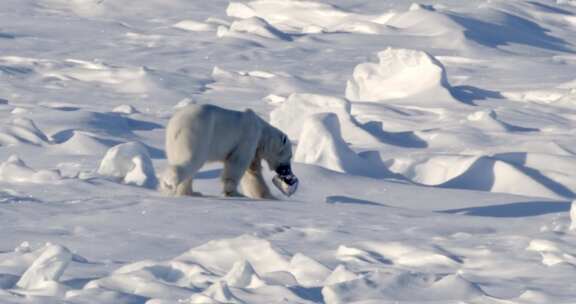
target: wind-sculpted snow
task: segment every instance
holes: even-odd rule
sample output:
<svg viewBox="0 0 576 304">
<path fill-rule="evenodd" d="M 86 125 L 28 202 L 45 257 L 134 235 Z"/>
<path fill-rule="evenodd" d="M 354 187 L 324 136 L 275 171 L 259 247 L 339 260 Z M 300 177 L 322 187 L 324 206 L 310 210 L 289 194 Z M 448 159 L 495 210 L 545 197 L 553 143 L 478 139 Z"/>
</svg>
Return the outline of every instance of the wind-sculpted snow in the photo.
<svg viewBox="0 0 576 304">
<path fill-rule="evenodd" d="M 158 183 L 153 165 L 146 147 L 140 143 L 136 142 L 131 142 L 118 145 L 111 148 L 107 151 L 98 168 L 98 173 L 121 181 L 127 184 L 132 184 L 151 188 L 155 188 Z"/>
<path fill-rule="evenodd" d="M 389 48 L 378 53 L 379 63 L 364 63 L 357 66 L 354 70 L 352 78 L 347 84 L 346 91 L 346 97 L 353 101 L 371 101 L 375 102 L 393 99 L 400 99 L 422 95 L 432 104 L 442 103 L 451 100 L 450 88 L 444 66 L 437 59 L 421 51 Z"/>
<path fill-rule="evenodd" d="M 387 168 L 373 159 L 367 158 L 363 158 L 351 149 L 342 137 L 340 124 L 338 115 L 331 113 L 321 113 L 310 115 L 302 124 L 302 130 L 299 139 L 298 146 L 294 155 L 294 161 L 304 163 L 318 165 L 336 171 L 367 176 L 380 177 L 386 176 L 388 172 Z"/>
<path fill-rule="evenodd" d="M 175 0 L 0 0 L 0 253 L 0 303 L 147 303 L 446 303 L 495 304 L 573 303 L 576 295 L 572 284 L 576 262 L 576 174 L 576 110 L 576 5 L 573 0 L 408 2 L 400 1 L 289 0 L 203 1 Z M 203 197 L 171 197 L 156 191 L 156 173 L 166 169 L 164 126 L 175 111 L 189 104 L 212 104 L 236 110 L 250 109 L 288 135 L 293 146 L 292 169 L 299 179 L 299 190 L 287 200 L 275 187 L 270 190 L 281 200 L 269 201 L 221 197 L 221 164 L 207 164 L 194 179 L 194 186 L 203 189 Z M 264 162 L 264 180 L 269 183 L 274 175 Z"/>
<path fill-rule="evenodd" d="M 359 145 L 372 145 L 378 143 L 378 139 L 373 136 L 367 131 L 362 129 L 351 114 L 351 105 L 349 101 L 343 98 L 316 94 L 305 94 L 295 93 L 290 95 L 287 99 L 279 104 L 270 114 L 270 120 L 272 124 L 286 132 L 289 137 L 298 140 L 304 130 L 304 124 L 307 119 L 315 114 L 322 113 L 334 113 L 338 118 L 339 124 L 342 124 L 341 131 L 342 135 L 345 140 Z"/>
<path fill-rule="evenodd" d="M 59 181 L 61 177 L 59 170 L 36 170 L 30 167 L 16 155 L 11 155 L 8 159 L 0 164 L 0 179 L 5 182 L 18 183 L 53 183 Z"/>
<path fill-rule="evenodd" d="M 0 145 L 12 145 L 24 143 L 37 145 L 41 145 L 49 142 L 48 137 L 35 125 L 34 121 L 26 118 L 20 117 L 16 117 L 10 121 L 4 126 L 0 127 Z"/>
<path fill-rule="evenodd" d="M 244 19 L 258 17 L 266 20 L 280 29 L 292 33 L 315 33 L 341 31 L 345 31 L 365 33 L 378 33 L 380 27 L 385 28 L 380 23 L 389 16 L 375 16 L 357 14 L 345 11 L 327 3 L 308 1 L 257 0 L 245 3 L 241 2 L 231 2 L 226 11 L 227 16 Z"/>
<path fill-rule="evenodd" d="M 498 259 L 486 264 L 493 253 L 485 249 L 463 260 L 443 248 L 425 248 L 401 242 L 364 242 L 352 247 L 340 246 L 335 252 L 339 261 L 337 265 L 330 268 L 301 253 L 292 255 L 277 248 L 268 241 L 247 235 L 243 235 L 235 238 L 215 240 L 194 248 L 175 258 L 161 261 L 145 260 L 125 265 L 103 277 L 87 279 L 81 286 L 71 285 L 71 281 L 63 281 L 62 276 L 87 262 L 84 258 L 74 255 L 64 246 L 50 244 L 33 251 L 25 243 L 12 253 L 0 255 L 0 270 L 4 279 L 2 289 L 9 292 L 0 295 L 0 299 L 9 299 L 10 295 L 31 300 L 53 300 L 60 298 L 72 303 L 132 303 L 136 301 L 148 303 L 264 303 L 287 301 L 291 303 L 329 303 L 384 302 L 391 301 L 411 303 L 421 301 L 448 302 L 464 300 L 471 303 L 499 303 L 506 300 L 515 303 L 529 303 L 533 297 L 551 298 L 543 293 L 534 294 L 530 289 L 517 292 L 515 297 L 500 298 L 489 294 L 497 293 L 491 286 L 475 281 L 472 272 L 482 271 L 477 266 L 495 269 L 502 260 Z M 527 244 L 526 252 L 534 251 L 542 254 L 542 264 L 552 266 L 560 263 L 574 263 L 575 257 L 565 252 L 565 246 L 551 241 L 535 239 Z M 467 252 L 462 248 L 454 248 L 454 252 Z M 263 258 L 254 260 L 263 253 Z M 292 278 L 287 280 L 279 277 Z"/>
</svg>

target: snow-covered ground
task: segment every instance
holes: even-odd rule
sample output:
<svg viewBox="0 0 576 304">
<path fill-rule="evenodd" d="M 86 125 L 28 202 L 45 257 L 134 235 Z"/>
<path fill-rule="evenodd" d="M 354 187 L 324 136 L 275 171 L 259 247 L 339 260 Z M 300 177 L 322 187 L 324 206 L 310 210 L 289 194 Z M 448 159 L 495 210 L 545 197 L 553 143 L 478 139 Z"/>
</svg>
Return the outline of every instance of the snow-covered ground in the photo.
<svg viewBox="0 0 576 304">
<path fill-rule="evenodd" d="M 0 9 L 0 303 L 446 303 L 576 303 L 576 225 L 571 222 L 569 211 L 576 189 L 576 0 L 393 1 L 389 0 L 256 0 L 252 1 L 126 0 L 1 0 Z M 176 109 L 191 103 L 210 103 L 233 109 L 251 108 L 287 133 L 294 144 L 294 170 L 300 180 L 300 190 L 292 197 L 277 201 L 222 198 L 218 164 L 207 165 L 198 175 L 194 185 L 205 197 L 168 197 L 155 190 L 156 176 L 165 168 L 164 125 Z"/>
</svg>

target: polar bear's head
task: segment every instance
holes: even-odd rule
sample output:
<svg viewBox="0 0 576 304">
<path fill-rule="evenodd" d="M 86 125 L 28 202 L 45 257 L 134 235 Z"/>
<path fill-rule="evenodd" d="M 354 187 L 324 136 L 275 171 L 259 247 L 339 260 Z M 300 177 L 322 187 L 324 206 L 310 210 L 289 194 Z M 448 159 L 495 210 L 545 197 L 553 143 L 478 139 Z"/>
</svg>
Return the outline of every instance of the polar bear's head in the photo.
<svg viewBox="0 0 576 304">
<path fill-rule="evenodd" d="M 262 154 L 262 158 L 267 162 L 270 169 L 276 171 L 280 168 L 286 167 L 290 167 L 292 156 L 292 145 L 289 139 L 286 134 L 274 127 L 270 126 L 263 143 L 261 143 Z"/>
</svg>

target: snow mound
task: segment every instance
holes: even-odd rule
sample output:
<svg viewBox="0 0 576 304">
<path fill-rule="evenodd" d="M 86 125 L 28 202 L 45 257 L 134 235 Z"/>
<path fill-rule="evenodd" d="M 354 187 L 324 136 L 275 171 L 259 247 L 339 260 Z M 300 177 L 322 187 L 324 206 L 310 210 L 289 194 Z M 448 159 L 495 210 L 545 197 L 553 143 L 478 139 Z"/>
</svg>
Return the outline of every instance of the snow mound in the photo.
<svg viewBox="0 0 576 304">
<path fill-rule="evenodd" d="M 487 157 L 469 156 L 442 155 L 428 158 L 422 161 L 416 161 L 411 164 L 405 164 L 403 168 L 396 168 L 392 165 L 391 170 L 421 184 L 451 188 L 485 191 L 558 199 L 563 199 L 562 193 L 558 193 L 543 180 L 539 179 L 522 168 L 503 161 Z"/>
<path fill-rule="evenodd" d="M 108 65 L 103 63 L 69 59 L 61 69 L 49 72 L 44 77 L 54 77 L 66 80 L 70 80 L 97 83 L 112 87 L 119 92 L 126 93 L 145 93 L 152 85 L 148 80 L 146 70 L 142 67 L 124 67 Z"/>
<path fill-rule="evenodd" d="M 557 243 L 553 241 L 544 239 L 535 239 L 529 242 L 529 246 L 525 249 L 529 251 L 534 251 L 540 253 L 542 260 L 542 264 L 549 266 L 553 266 L 564 263 L 571 265 L 576 265 L 576 256 L 567 252 Z"/>
<path fill-rule="evenodd" d="M 269 272 L 288 270 L 289 262 L 286 254 L 273 247 L 270 242 L 262 239 L 247 235 L 243 235 L 236 238 L 211 241 L 198 247 L 192 249 L 180 256 L 175 260 L 191 263 L 197 263 L 216 273 L 224 274 L 229 272 L 237 261 L 246 261 L 251 264 L 258 273 L 263 274 Z"/>
<path fill-rule="evenodd" d="M 135 142 L 120 144 L 109 149 L 100 163 L 98 170 L 98 174 L 116 179 L 125 183 L 150 188 L 155 188 L 157 184 L 157 180 L 154 168 L 147 149 L 142 143 Z"/>
<path fill-rule="evenodd" d="M 379 303 L 384 301 L 388 302 L 403 302 L 418 303 L 425 302 L 446 303 L 454 301 L 456 302 L 466 300 L 479 299 L 485 296 L 484 292 L 476 285 L 466 280 L 457 274 L 442 276 L 416 272 L 408 272 L 389 270 L 373 271 L 359 279 L 326 286 L 322 290 L 324 302 L 328 304 L 359 303 L 365 301 L 377 299 Z"/>
<path fill-rule="evenodd" d="M 168 282 L 144 275 L 140 274 L 131 274 L 114 274 L 110 276 L 95 280 L 93 280 L 84 286 L 84 290 L 95 289 L 100 289 L 109 290 L 150 298 L 166 298 L 174 300 L 186 298 L 194 294 L 192 290 L 172 285 Z"/>
<path fill-rule="evenodd" d="M 102 155 L 109 149 L 112 144 L 106 141 L 101 139 L 90 132 L 86 132 L 75 130 L 71 132 L 71 136 L 64 141 L 53 146 L 54 148 L 63 150 L 67 153 L 77 155 Z"/>
<path fill-rule="evenodd" d="M 39 4 L 37 9 L 46 10 L 52 13 L 56 12 L 60 13 L 75 14 L 82 17 L 93 18 L 97 17 L 101 18 L 120 17 L 124 17 L 132 15 L 137 18 L 152 18 L 152 16 L 158 17 L 167 13 L 171 13 L 173 17 L 173 10 L 178 11 L 182 11 L 189 8 L 189 2 L 182 0 L 173 0 L 168 3 L 161 0 L 147 0 L 146 5 L 142 5 L 141 0 L 127 0 L 120 2 L 113 1 L 91 0 L 38 0 Z"/>
<path fill-rule="evenodd" d="M 363 175 L 369 175 L 378 174 L 372 169 L 376 168 L 369 161 L 358 156 L 348 145 L 342 137 L 340 123 L 337 115 L 333 113 L 320 113 L 308 117 L 303 123 L 299 141 L 294 156 L 294 161 L 304 163 L 318 165 L 335 171 Z"/>
<path fill-rule="evenodd" d="M 336 267 L 325 280 L 323 285 L 326 286 L 345 282 L 355 280 L 359 278 L 359 276 L 353 272 L 347 269 L 346 265 L 341 264 Z"/>
<path fill-rule="evenodd" d="M 185 98 L 181 100 L 175 105 L 174 105 L 173 109 L 176 109 L 174 110 L 180 109 L 192 104 L 196 104 L 197 102 L 194 100 L 190 98 Z"/>
<path fill-rule="evenodd" d="M 503 132 L 521 132 L 538 131 L 538 129 L 521 127 L 513 125 L 501 120 L 495 110 L 481 110 L 472 113 L 467 116 L 467 124 L 471 127 L 480 129 L 484 131 Z"/>
<path fill-rule="evenodd" d="M 419 271 L 426 271 L 443 272 L 456 270 L 461 266 L 459 261 L 449 256 L 437 248 L 429 248 L 397 242 L 388 242 L 384 243 L 376 242 L 365 242 L 351 246 L 341 245 L 336 252 L 336 257 L 340 260 L 352 265 L 371 268 L 375 265 L 384 264 L 386 265 L 391 264 L 400 266 L 403 269 L 413 269 Z M 341 274 L 334 274 L 330 276 L 334 280 L 342 283 L 358 276 L 343 269 Z"/>
<path fill-rule="evenodd" d="M 230 290 L 227 284 L 223 281 L 219 281 L 215 283 L 202 293 L 201 297 L 196 297 L 194 296 L 191 298 L 189 303 L 206 303 L 205 300 L 206 298 L 211 299 L 217 303 L 232 303 L 230 304 L 245 303 L 237 298 Z"/>
<path fill-rule="evenodd" d="M 39 183 L 37 184 L 54 183 L 60 181 L 62 178 L 58 170 L 36 170 L 29 167 L 16 155 L 12 155 L 5 161 L 0 164 L 0 180 L 5 182 L 22 183 Z"/>
<path fill-rule="evenodd" d="M 342 137 L 348 142 L 359 146 L 366 145 L 379 144 L 379 141 L 366 131 L 358 126 L 358 124 L 351 115 L 351 105 L 349 101 L 345 99 L 337 97 L 325 95 L 302 93 L 293 93 L 283 102 L 270 113 L 270 123 L 286 133 L 291 139 L 298 139 L 302 133 L 304 123 L 311 116 L 318 113 L 332 113 L 336 115 L 341 126 Z"/>
<path fill-rule="evenodd" d="M 25 272 L 15 286 L 22 289 L 43 289 L 48 285 L 58 282 L 71 260 L 73 255 L 67 248 L 59 245 L 47 244 L 42 250 L 40 255 Z"/>
<path fill-rule="evenodd" d="M 571 83 L 551 89 L 532 90 L 520 91 L 505 91 L 500 93 L 508 99 L 515 101 L 534 103 L 549 105 L 568 107 L 572 107 L 576 100 L 576 89 L 572 83 Z"/>
<path fill-rule="evenodd" d="M 248 34 L 252 34 L 260 37 L 279 40 L 290 41 L 293 39 L 290 36 L 277 29 L 273 26 L 269 24 L 266 20 L 258 17 L 252 17 L 247 19 L 237 20 L 232 23 L 228 29 L 223 28 L 225 27 L 220 27 L 218 31 L 218 37 L 242 37 L 237 35 L 237 33 Z"/>
<path fill-rule="evenodd" d="M 54 88 L 62 85 L 67 82 L 93 84 L 100 85 L 106 88 L 110 88 L 120 93 L 145 93 L 156 87 L 148 78 L 148 74 L 144 67 L 127 67 L 112 65 L 96 61 L 89 61 L 73 59 L 67 59 L 63 61 L 59 61 L 15 56 L 5 56 L 0 58 L 0 64 L 11 68 L 24 74 L 23 76 L 37 77 L 41 79 L 45 82 L 50 82 Z"/>
<path fill-rule="evenodd" d="M 461 265 L 458 261 L 435 248 L 426 248 L 419 246 L 398 242 L 387 242 L 383 243 L 377 242 L 365 242 L 350 246 L 341 245 L 338 249 L 336 254 L 339 259 L 345 261 L 370 261 L 370 263 L 387 262 L 406 267 L 410 267 L 420 270 L 452 270 L 456 269 Z"/>
<path fill-rule="evenodd" d="M 176 286 L 185 288 L 202 287 L 206 287 L 213 283 L 216 280 L 216 276 L 199 264 L 182 262 L 173 260 L 161 262 L 147 260 L 141 261 L 126 265 L 114 271 L 113 275 L 135 275 L 144 277 L 150 279 L 158 280 Z"/>
<path fill-rule="evenodd" d="M 182 21 L 175 23 L 172 27 L 188 31 L 195 32 L 201 32 L 216 31 L 217 27 L 215 24 L 204 22 L 200 22 L 192 20 L 182 20 Z"/>
<path fill-rule="evenodd" d="M 352 101 L 370 101 L 375 102 L 389 100 L 394 100 L 412 97 L 423 96 L 431 103 L 440 101 L 453 100 L 445 69 L 441 62 L 425 52 L 416 50 L 389 48 L 378 53 L 378 63 L 363 63 L 356 66 L 353 73 L 352 79 L 347 82 L 346 97 Z"/>
<path fill-rule="evenodd" d="M 101 5 L 101 2 L 93 0 L 79 0 L 75 1 L 55 0 L 42 0 L 39 2 L 49 7 L 58 10 L 68 11 L 76 14 L 80 16 L 88 17 L 97 16 L 103 14 L 106 10 L 104 5 Z"/>
<path fill-rule="evenodd" d="M 139 112 L 134 106 L 130 105 L 123 104 L 116 107 L 111 111 L 115 113 L 128 114 L 134 114 Z"/>
<path fill-rule="evenodd" d="M 233 266 L 231 270 L 223 277 L 223 281 L 228 285 L 233 287 L 246 288 L 255 288 L 260 287 L 265 285 L 265 284 L 255 271 L 250 263 L 246 261 L 237 261 Z"/>
<path fill-rule="evenodd" d="M 576 230 L 576 201 L 572 201 L 570 211 L 570 225 L 569 230 L 573 231 Z"/>
<path fill-rule="evenodd" d="M 217 279 L 215 275 L 211 273 L 199 264 L 188 263 L 172 260 L 160 262 L 145 260 L 123 266 L 106 277 L 91 281 L 84 286 L 84 291 L 95 290 L 106 290 L 143 297 L 169 300 L 174 301 L 180 299 L 185 299 L 191 297 L 196 289 L 204 289 L 213 284 Z M 73 294 L 77 297 L 82 297 L 86 296 L 84 292 Z"/>
<path fill-rule="evenodd" d="M 300 253 L 296 253 L 292 258 L 289 266 L 290 272 L 294 275 L 297 280 L 299 284 L 305 287 L 313 287 L 322 286 L 327 277 L 330 275 L 331 271 L 330 269 L 311 258 Z"/>
<path fill-rule="evenodd" d="M 496 131 L 507 131 L 510 129 L 503 123 L 497 119 L 496 111 L 490 110 L 480 110 L 482 111 L 477 111 L 467 116 L 467 120 L 472 123 L 472 126 L 482 128 L 483 130 Z"/>
<path fill-rule="evenodd" d="M 36 125 L 31 119 L 20 117 L 12 118 L 6 125 L 0 127 L 0 146 L 25 143 L 37 145 L 41 145 L 50 142 L 48 138 Z"/>
<path fill-rule="evenodd" d="M 236 95 L 239 93 L 255 93 L 256 98 L 260 99 L 264 96 L 257 92 L 261 90 L 275 94 L 286 95 L 296 91 L 301 91 L 308 86 L 307 82 L 282 72 L 274 73 L 263 70 L 241 71 L 235 71 L 227 70 L 219 66 L 215 66 L 212 71 L 212 78 L 215 82 L 207 84 L 207 87 L 215 91 L 232 91 Z"/>
<path fill-rule="evenodd" d="M 66 301 L 72 303 L 95 304 L 105 304 L 128 303 L 137 303 L 142 301 L 142 297 L 137 296 L 116 291 L 109 290 L 98 288 L 89 288 L 91 289 L 71 290 L 67 291 L 65 295 Z M 174 303 L 172 301 L 168 303 Z"/>
<path fill-rule="evenodd" d="M 274 74 L 269 72 L 257 70 L 251 71 L 229 71 L 217 66 L 215 66 L 212 71 L 212 79 L 220 81 L 226 80 L 237 81 L 243 81 L 241 82 L 250 81 L 255 81 L 265 79 L 275 78 L 277 76 Z"/>
<path fill-rule="evenodd" d="M 303 282 L 308 282 L 310 286 L 320 286 L 331 271 L 324 266 L 310 258 L 300 254 L 289 257 L 273 248 L 269 241 L 246 235 L 231 239 L 214 240 L 192 249 L 176 258 L 165 261 L 145 260 L 125 265 L 113 272 L 108 276 L 90 281 L 80 290 L 69 291 L 66 298 L 86 299 L 93 295 L 103 296 L 100 291 L 108 291 L 107 297 L 115 299 L 121 295 L 149 298 L 151 303 L 275 303 L 285 301 L 292 303 L 309 303 L 284 286 L 289 280 L 279 278 L 284 274 L 291 277 L 293 282 L 290 286 L 298 286 L 292 273 Z M 273 283 L 273 278 L 277 278 L 277 283 Z"/>
<path fill-rule="evenodd" d="M 443 48 L 459 48 L 465 40 L 464 28 L 456 22 L 447 14 L 436 9 L 432 6 L 413 3 L 410 7 L 408 11 L 391 14 L 390 18 L 386 20 L 385 24 L 394 28 L 400 30 L 406 34 L 429 37 L 437 37 L 441 39 L 432 41 L 436 43 Z"/>
<path fill-rule="evenodd" d="M 227 16 L 243 19 L 258 17 L 264 19 L 269 23 L 283 31 L 290 33 L 303 33 L 307 34 L 339 31 L 365 33 L 368 34 L 378 34 L 387 29 L 381 23 L 389 17 L 388 15 L 365 15 L 345 11 L 330 4 L 310 1 L 258 0 L 247 2 L 231 2 L 226 10 Z"/>
</svg>

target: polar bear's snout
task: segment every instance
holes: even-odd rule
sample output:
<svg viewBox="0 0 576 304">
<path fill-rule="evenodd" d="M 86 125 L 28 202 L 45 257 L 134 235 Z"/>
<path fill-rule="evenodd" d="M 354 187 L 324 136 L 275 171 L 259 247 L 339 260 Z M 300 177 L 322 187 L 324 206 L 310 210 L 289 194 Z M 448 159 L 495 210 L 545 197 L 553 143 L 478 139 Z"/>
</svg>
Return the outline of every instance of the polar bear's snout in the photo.
<svg viewBox="0 0 576 304">
<path fill-rule="evenodd" d="M 283 176 L 291 175 L 293 174 L 291 168 L 292 167 L 288 164 L 283 164 L 279 166 L 278 166 L 275 171 L 278 175 Z"/>
<path fill-rule="evenodd" d="M 295 193 L 298 187 L 298 179 L 293 173 L 289 164 L 284 164 L 277 167 L 275 171 L 277 174 L 273 179 L 273 183 L 284 195 L 290 196 Z"/>
</svg>

